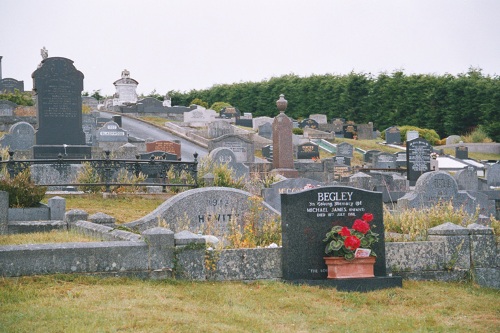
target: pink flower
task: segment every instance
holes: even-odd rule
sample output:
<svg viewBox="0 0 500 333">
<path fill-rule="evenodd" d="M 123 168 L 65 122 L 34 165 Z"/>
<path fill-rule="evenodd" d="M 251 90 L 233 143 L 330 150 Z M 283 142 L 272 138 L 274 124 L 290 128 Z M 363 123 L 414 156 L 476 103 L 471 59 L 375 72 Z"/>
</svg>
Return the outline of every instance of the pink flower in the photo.
<svg viewBox="0 0 500 333">
<path fill-rule="evenodd" d="M 370 230 L 370 226 L 366 221 L 358 219 L 356 219 L 354 223 L 352 228 L 357 231 L 362 233 L 365 234 Z"/>
</svg>

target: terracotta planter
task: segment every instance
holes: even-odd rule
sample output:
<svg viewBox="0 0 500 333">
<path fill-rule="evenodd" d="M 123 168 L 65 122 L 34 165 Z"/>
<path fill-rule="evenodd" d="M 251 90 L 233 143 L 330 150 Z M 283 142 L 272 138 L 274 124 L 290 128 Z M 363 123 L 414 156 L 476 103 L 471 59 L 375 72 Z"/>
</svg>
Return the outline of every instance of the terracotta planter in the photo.
<svg viewBox="0 0 500 333">
<path fill-rule="evenodd" d="M 359 278 L 374 277 L 374 266 L 376 258 L 372 256 L 365 258 L 355 258 L 352 260 L 347 260 L 342 257 L 324 257 L 325 262 L 328 268 L 328 279 L 351 278 Z"/>
</svg>

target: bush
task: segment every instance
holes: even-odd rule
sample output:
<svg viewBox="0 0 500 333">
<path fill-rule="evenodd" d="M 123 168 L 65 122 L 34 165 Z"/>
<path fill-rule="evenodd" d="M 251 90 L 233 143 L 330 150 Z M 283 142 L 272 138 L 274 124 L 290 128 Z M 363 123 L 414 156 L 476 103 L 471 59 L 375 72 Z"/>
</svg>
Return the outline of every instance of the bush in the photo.
<svg viewBox="0 0 500 333">
<path fill-rule="evenodd" d="M 208 156 L 204 158 L 202 158 L 198 166 L 198 184 L 202 187 L 207 186 L 205 183 L 204 176 L 210 173 L 214 176 L 213 185 L 214 186 L 235 188 L 238 189 L 244 189 L 245 183 L 243 177 L 238 178 L 234 175 L 234 171 L 226 164 L 220 164 L 216 163 Z"/>
<path fill-rule="evenodd" d="M 488 137 L 488 134 L 484 131 L 482 127 L 477 127 L 472 131 L 463 136 L 461 136 L 461 140 L 465 143 L 489 143 L 493 141 Z"/>
<path fill-rule="evenodd" d="M 9 208 L 22 208 L 37 207 L 45 195 L 47 187 L 43 186 L 36 186 L 34 182 L 31 180 L 29 167 L 13 178 L 6 176 L 0 180 L 0 191 L 4 191 L 9 193 Z"/>
<path fill-rule="evenodd" d="M 292 131 L 293 134 L 298 135 L 303 135 L 304 132 L 302 128 L 293 128 Z"/>
</svg>

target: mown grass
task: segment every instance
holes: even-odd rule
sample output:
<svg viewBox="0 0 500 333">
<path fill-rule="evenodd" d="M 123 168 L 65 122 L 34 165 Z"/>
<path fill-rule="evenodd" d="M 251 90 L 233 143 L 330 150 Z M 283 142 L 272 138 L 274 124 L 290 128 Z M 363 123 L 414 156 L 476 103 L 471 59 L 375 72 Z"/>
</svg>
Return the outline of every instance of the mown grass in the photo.
<svg viewBox="0 0 500 333">
<path fill-rule="evenodd" d="M 57 243 L 78 242 L 90 242 L 95 241 L 95 239 L 82 235 L 72 231 L 60 230 L 53 230 L 49 232 L 23 233 L 25 234 L 14 234 L 0 235 L 0 246 L 7 245 L 32 244 Z"/>
<path fill-rule="evenodd" d="M 142 195 L 122 194 L 114 195 L 104 198 L 102 193 L 93 193 L 95 194 L 73 195 L 57 195 L 66 199 L 66 211 L 73 209 L 80 209 L 85 211 L 90 215 L 101 212 L 111 216 L 115 218 L 117 224 L 134 221 L 150 213 L 173 194 L 155 195 Z M 46 203 L 48 199 L 55 195 L 47 195 L 42 202 Z"/>
<path fill-rule="evenodd" d="M 296 286 L 278 282 L 198 282 L 167 280 L 158 281 L 123 278 L 104 278 L 70 275 L 43 276 L 0 279 L 0 331 L 5 332 L 496 332 L 500 324 L 500 291 L 463 283 L 427 282 L 404 281 L 403 288 L 381 290 L 365 293 L 354 292 L 350 293 L 307 286 Z"/>
</svg>

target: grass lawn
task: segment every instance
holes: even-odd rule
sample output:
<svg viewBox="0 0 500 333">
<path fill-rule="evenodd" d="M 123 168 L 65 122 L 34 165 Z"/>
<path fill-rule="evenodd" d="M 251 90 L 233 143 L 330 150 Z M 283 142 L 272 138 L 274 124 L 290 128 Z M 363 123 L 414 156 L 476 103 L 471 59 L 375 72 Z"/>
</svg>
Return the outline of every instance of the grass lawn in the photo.
<svg viewBox="0 0 500 333">
<path fill-rule="evenodd" d="M 476 286 L 468 283 L 424 282 L 404 281 L 404 287 L 363 293 L 354 292 L 350 293 L 315 287 L 290 285 L 280 282 L 201 282 L 166 280 L 158 281 L 123 278 L 102 278 L 73 275 L 51 275 L 30 277 L 0 279 L 0 332 L 7 332 L 352 332 L 497 332 L 500 325 L 500 291 Z"/>
</svg>

